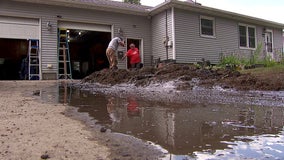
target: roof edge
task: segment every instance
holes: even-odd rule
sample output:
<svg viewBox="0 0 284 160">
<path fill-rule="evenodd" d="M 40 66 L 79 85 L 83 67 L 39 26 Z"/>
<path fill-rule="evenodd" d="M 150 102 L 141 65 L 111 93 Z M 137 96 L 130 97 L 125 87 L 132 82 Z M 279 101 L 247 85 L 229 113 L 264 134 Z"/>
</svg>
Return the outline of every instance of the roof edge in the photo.
<svg viewBox="0 0 284 160">
<path fill-rule="evenodd" d="M 93 3 L 88 3 L 72 1 L 54 0 L 14 0 L 12 1 L 20 2 L 37 4 L 41 4 L 57 6 L 70 7 L 76 8 L 87 9 L 96 10 L 113 12 L 127 14 L 144 16 L 148 16 L 148 12 L 149 12 L 147 9 L 139 11 L 140 10 L 129 8 L 118 8 L 114 6 L 109 6 Z"/>
<path fill-rule="evenodd" d="M 163 11 L 172 7 L 188 10 L 195 12 L 198 12 L 203 14 L 214 15 L 220 17 L 237 20 L 242 22 L 253 23 L 260 25 L 284 29 L 284 24 L 272 21 L 259 18 L 246 15 L 228 11 L 223 10 L 205 6 L 198 4 L 193 3 L 189 3 L 185 1 L 171 0 L 169 0 L 153 8 L 149 11 L 149 16 L 153 16 Z"/>
<path fill-rule="evenodd" d="M 94 3 L 87 3 L 71 0 L 17 0 L 13 0 L 13 1 L 29 3 L 50 5 L 70 7 L 76 8 L 96 10 L 112 12 L 134 15 L 145 16 L 153 16 L 163 11 L 173 7 L 175 8 L 187 10 L 204 14 L 212 15 L 225 18 L 237 20 L 241 22 L 253 23 L 264 26 L 273 27 L 284 29 L 284 24 L 255 17 L 250 16 L 233 12 L 223 10 L 205 6 L 199 4 L 191 3 L 184 1 L 172 0 L 168 0 L 152 8 L 139 10 L 132 8 L 119 8 L 115 6 L 108 6 L 100 4 Z"/>
</svg>

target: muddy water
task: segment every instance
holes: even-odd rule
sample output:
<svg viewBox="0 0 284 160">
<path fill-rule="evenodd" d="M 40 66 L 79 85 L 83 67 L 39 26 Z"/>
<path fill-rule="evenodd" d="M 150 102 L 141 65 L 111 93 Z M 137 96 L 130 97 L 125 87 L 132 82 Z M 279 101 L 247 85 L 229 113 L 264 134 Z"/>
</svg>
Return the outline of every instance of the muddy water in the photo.
<svg viewBox="0 0 284 160">
<path fill-rule="evenodd" d="M 177 105 L 170 103 L 165 104 L 137 99 L 135 96 L 128 95 L 120 98 L 113 96 L 96 93 L 91 95 L 90 92 L 67 88 L 60 88 L 58 93 L 59 95 L 58 101 L 77 107 L 79 112 L 86 112 L 99 124 L 105 126 L 115 132 L 131 135 L 138 138 L 155 143 L 165 149 L 168 153 L 166 159 L 248 159 L 284 159 L 284 108 L 277 107 L 246 105 L 202 104 L 189 104 Z"/>
</svg>

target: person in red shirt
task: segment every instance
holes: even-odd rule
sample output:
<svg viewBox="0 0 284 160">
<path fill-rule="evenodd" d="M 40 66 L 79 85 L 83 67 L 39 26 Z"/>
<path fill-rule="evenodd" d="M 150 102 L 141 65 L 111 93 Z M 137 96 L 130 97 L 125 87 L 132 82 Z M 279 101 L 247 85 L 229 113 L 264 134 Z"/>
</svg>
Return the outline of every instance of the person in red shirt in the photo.
<svg viewBox="0 0 284 160">
<path fill-rule="evenodd" d="M 141 60 L 140 55 L 138 48 L 137 49 L 133 43 L 130 44 L 130 48 L 127 52 L 122 59 L 123 61 L 127 55 L 127 57 L 128 57 L 130 64 L 131 69 L 135 69 L 134 68 L 138 69 L 140 68 L 140 64 Z"/>
</svg>

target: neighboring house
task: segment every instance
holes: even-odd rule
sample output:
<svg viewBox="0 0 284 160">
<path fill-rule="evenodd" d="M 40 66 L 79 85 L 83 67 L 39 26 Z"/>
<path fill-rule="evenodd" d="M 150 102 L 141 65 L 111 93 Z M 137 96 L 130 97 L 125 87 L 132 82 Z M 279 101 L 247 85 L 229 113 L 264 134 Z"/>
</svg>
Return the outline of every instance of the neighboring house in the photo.
<svg viewBox="0 0 284 160">
<path fill-rule="evenodd" d="M 40 59 L 39 61 L 40 79 L 58 79 L 59 60 L 58 59 L 58 29 L 68 29 L 73 78 L 81 78 L 96 70 L 102 69 L 108 65 L 104 52 L 111 38 L 117 36 L 123 36 L 128 43 L 134 43 L 139 48 L 144 66 L 148 66 L 153 65 L 155 59 L 166 60 L 173 60 L 179 63 L 193 63 L 203 58 L 217 64 L 220 59 L 220 54 L 228 54 L 235 53 L 247 56 L 261 46 L 265 54 L 269 54 L 273 57 L 277 52 L 283 48 L 283 32 L 284 24 L 269 21 L 221 10 L 207 7 L 197 4 L 192 1 L 184 2 L 173 0 L 169 0 L 155 7 L 151 7 L 104 0 L 52 0 L 48 1 L 42 0 L 12 0 L 8 1 L 0 1 L 0 57 L 11 64 L 10 67 L 2 69 L 2 78 L 0 73 L 0 79 L 17 79 L 15 75 L 10 77 L 7 73 L 17 72 L 21 59 L 27 55 L 28 44 L 27 39 L 39 39 L 39 47 Z M 123 61 L 119 61 L 119 68 L 126 68 L 127 64 Z M 119 51 L 124 52 L 129 48 L 120 46 Z"/>
</svg>

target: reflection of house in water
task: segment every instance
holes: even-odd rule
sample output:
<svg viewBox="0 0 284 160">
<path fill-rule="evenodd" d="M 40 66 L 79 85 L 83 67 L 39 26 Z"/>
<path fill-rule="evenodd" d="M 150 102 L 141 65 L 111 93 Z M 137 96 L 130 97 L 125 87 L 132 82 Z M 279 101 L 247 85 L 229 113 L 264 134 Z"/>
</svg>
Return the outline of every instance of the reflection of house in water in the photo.
<svg viewBox="0 0 284 160">
<path fill-rule="evenodd" d="M 153 103 L 148 101 L 136 101 L 135 104 L 139 110 L 138 114 L 129 114 L 129 107 L 130 101 L 126 98 L 116 98 L 112 99 L 112 111 L 119 115 L 119 121 L 113 122 L 110 117 L 108 110 L 107 111 L 108 98 L 103 95 L 97 94 L 93 95 L 86 92 L 73 90 L 71 96 L 70 105 L 78 107 L 78 112 L 85 112 L 96 120 L 96 122 L 109 127 L 115 132 L 125 133 L 133 135 L 144 140 L 151 141 L 160 145 L 171 153 L 178 155 L 186 155 L 191 154 L 196 151 L 208 150 L 212 152 L 218 149 L 225 149 L 229 147 L 225 142 L 232 142 L 238 139 L 234 136 L 248 136 L 266 134 L 277 134 L 283 128 L 284 122 L 284 108 L 276 107 L 220 105 L 192 105 L 188 104 L 176 106 L 175 104 L 169 105 Z M 71 95 L 62 92 L 66 90 L 60 89 L 60 95 Z M 60 100 L 65 96 L 59 96 Z"/>
<path fill-rule="evenodd" d="M 132 134 L 146 140 L 152 141 L 162 146 L 174 154 L 187 154 L 206 149 L 216 150 L 228 148 L 227 144 L 221 142 L 223 141 L 233 141 L 235 136 L 262 134 L 277 133 L 283 126 L 284 118 L 283 114 L 284 110 L 280 108 L 261 107 L 253 106 L 246 107 L 230 106 L 223 106 L 225 105 L 204 107 L 198 106 L 194 106 L 190 108 L 164 108 L 159 106 L 147 107 L 142 107 L 140 103 L 142 111 L 141 117 L 137 117 L 133 119 L 129 119 L 125 118 L 118 127 L 112 128 L 116 131 L 124 133 L 131 131 Z"/>
</svg>

